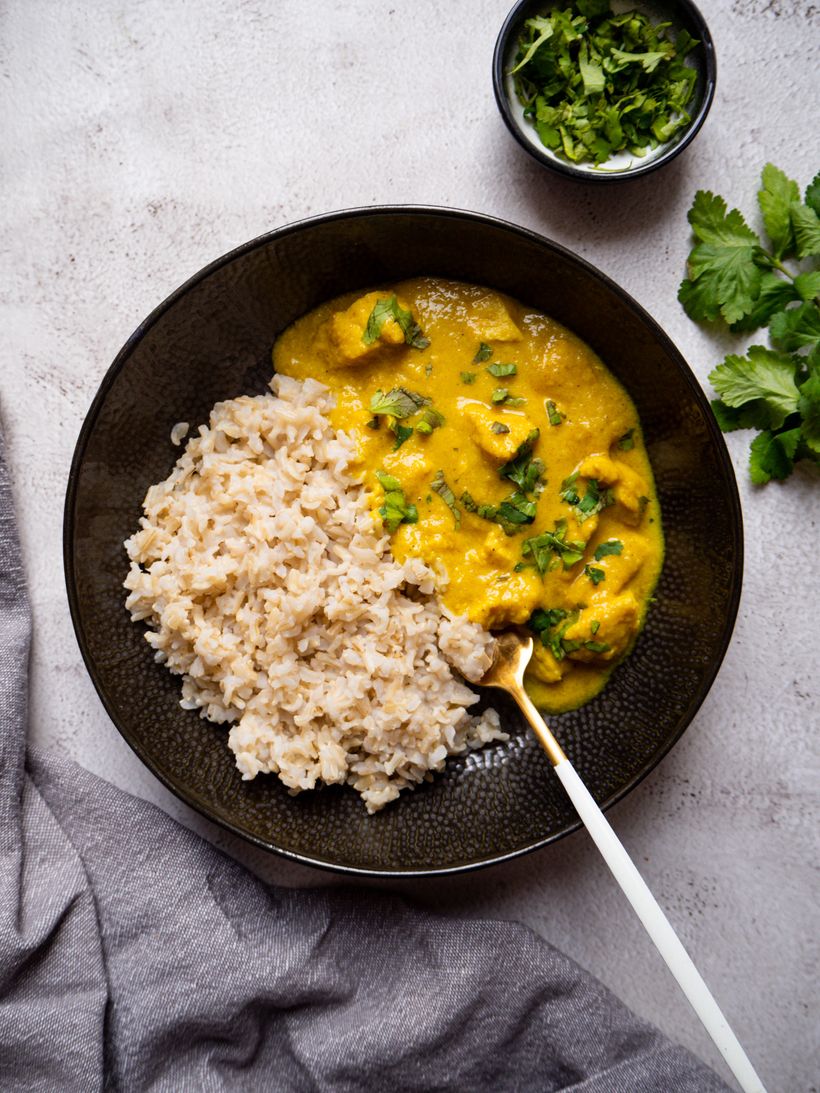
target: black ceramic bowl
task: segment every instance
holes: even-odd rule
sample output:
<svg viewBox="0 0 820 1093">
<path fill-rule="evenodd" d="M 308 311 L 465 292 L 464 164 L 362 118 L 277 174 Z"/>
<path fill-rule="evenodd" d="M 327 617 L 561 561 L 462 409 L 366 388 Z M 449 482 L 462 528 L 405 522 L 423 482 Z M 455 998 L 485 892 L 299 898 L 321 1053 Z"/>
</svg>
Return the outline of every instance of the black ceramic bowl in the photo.
<svg viewBox="0 0 820 1093">
<path fill-rule="evenodd" d="M 508 74 L 515 64 L 519 36 L 526 21 L 556 6 L 567 6 L 556 0 L 519 0 L 509 13 L 498 36 L 493 57 L 493 83 L 496 102 L 506 125 L 519 144 L 541 164 L 568 177 L 595 182 L 615 182 L 642 176 L 669 162 L 691 142 L 703 124 L 714 97 L 717 70 L 714 46 L 707 24 L 695 4 L 687 0 L 615 0 L 612 7 L 619 11 L 635 8 L 644 13 L 655 23 L 670 22 L 674 29 L 685 29 L 699 43 L 688 56 L 687 63 L 696 68 L 697 78 L 693 97 L 688 107 L 690 123 L 669 141 L 639 158 L 626 153 L 620 154 L 601 166 L 569 163 L 543 145 L 533 124 L 524 117 L 524 110 L 515 93 L 513 77 Z"/>
<path fill-rule="evenodd" d="M 509 704 L 497 703 L 512 739 L 449 761 L 445 772 L 370 818 L 353 790 L 333 787 L 292 797 L 273 776 L 242 782 L 227 746 L 225 730 L 179 707 L 180 681 L 154 662 L 141 627 L 129 621 L 121 585 L 128 568 L 123 542 L 137 524 L 146 487 L 167 476 L 179 453 L 168 437 L 176 421 L 204 422 L 215 401 L 267 389 L 273 340 L 300 315 L 339 293 L 425 274 L 490 285 L 546 312 L 572 329 L 596 350 L 629 391 L 638 408 L 654 473 L 666 532 L 667 556 L 648 621 L 632 655 L 614 673 L 606 689 L 583 709 L 551 719 L 561 743 L 596 799 L 606 807 L 627 793 L 665 754 L 690 722 L 715 676 L 731 635 L 741 585 L 742 527 L 736 486 L 725 446 L 705 397 L 682 357 L 652 319 L 621 289 L 567 250 L 528 231 L 473 213 L 416 207 L 383 207 L 337 213 L 284 227 L 248 243 L 206 267 L 158 307 L 135 332 L 113 362 L 87 415 L 76 448 L 67 492 L 64 535 L 68 596 L 79 643 L 95 686 L 116 727 L 154 774 L 185 802 L 238 835 L 300 861 L 363 874 L 414 875 L 459 870 L 499 861 L 543 845 L 578 827 L 577 817 L 535 739 Z"/>
</svg>

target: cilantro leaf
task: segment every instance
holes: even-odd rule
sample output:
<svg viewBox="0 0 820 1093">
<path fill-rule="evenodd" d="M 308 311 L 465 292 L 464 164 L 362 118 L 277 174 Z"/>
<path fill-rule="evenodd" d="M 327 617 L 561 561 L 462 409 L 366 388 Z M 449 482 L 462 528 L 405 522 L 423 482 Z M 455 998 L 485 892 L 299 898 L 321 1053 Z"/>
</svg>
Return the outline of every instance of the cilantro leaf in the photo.
<svg viewBox="0 0 820 1093">
<path fill-rule="evenodd" d="M 560 426 L 567 416 L 558 410 L 555 403 L 551 400 L 547 400 L 546 407 L 549 422 L 551 426 Z"/>
<path fill-rule="evenodd" d="M 536 502 L 528 499 L 523 493 L 515 492 L 511 497 L 502 501 L 498 508 L 499 515 L 510 522 L 516 524 L 533 523 L 536 512 Z"/>
<path fill-rule="evenodd" d="M 477 373 L 473 372 L 466 371 L 462 371 L 460 374 L 460 378 L 463 383 L 468 385 L 472 385 L 475 381 L 477 377 Z"/>
<path fill-rule="evenodd" d="M 395 388 L 390 390 L 386 394 L 379 389 L 371 398 L 369 405 L 370 412 L 376 415 L 388 415 L 399 419 L 403 419 L 410 416 L 422 407 L 429 403 L 430 399 L 404 388 Z"/>
<path fill-rule="evenodd" d="M 779 428 L 789 414 L 796 411 L 799 395 L 795 381 L 796 364 L 792 357 L 758 346 L 750 346 L 747 358 L 730 355 L 708 376 L 710 381 L 726 405 L 737 408 L 753 400 L 762 399 L 768 408 L 771 428 Z"/>
<path fill-rule="evenodd" d="M 537 35 L 533 40 L 517 65 L 509 72 L 512 76 L 530 62 L 535 54 L 542 44 L 553 36 L 553 23 L 548 17 L 535 17 L 527 20 L 526 26 L 532 30 L 537 31 Z"/>
<path fill-rule="evenodd" d="M 794 282 L 784 280 L 773 271 L 764 271 L 761 277 L 760 292 L 750 312 L 731 326 L 732 331 L 738 333 L 751 332 L 768 323 L 774 314 L 783 309 L 790 303 L 798 299 L 799 293 L 796 278 Z"/>
<path fill-rule="evenodd" d="M 599 544 L 594 553 L 594 558 L 596 562 L 607 556 L 614 555 L 620 555 L 623 550 L 623 542 L 616 539 L 610 539 Z"/>
<path fill-rule="evenodd" d="M 781 312 L 774 316 L 770 325 L 770 336 L 773 343 L 788 351 L 792 351 L 804 346 L 811 345 L 820 340 L 820 309 L 813 302 L 804 302 L 798 306 Z"/>
<path fill-rule="evenodd" d="M 438 494 L 450 509 L 453 515 L 456 531 L 461 527 L 461 511 L 458 506 L 454 493 L 447 483 L 443 471 L 438 470 L 435 475 L 431 483 L 432 490 Z"/>
<path fill-rule="evenodd" d="M 770 163 L 764 166 L 762 173 L 762 189 L 757 193 L 766 231 L 772 242 L 775 256 L 779 258 L 793 250 L 794 240 L 790 212 L 791 203 L 800 201 L 800 195 L 797 183 L 791 180 L 780 170 Z"/>
<path fill-rule="evenodd" d="M 798 274 L 795 278 L 793 284 L 800 298 L 805 301 L 809 301 L 820 298 L 820 270 Z"/>
<path fill-rule="evenodd" d="M 405 441 L 409 439 L 413 432 L 413 428 L 404 426 L 397 422 L 393 430 L 395 435 L 395 442 L 393 447 L 393 451 L 397 451 Z"/>
<path fill-rule="evenodd" d="M 541 576 L 560 561 L 566 571 L 582 559 L 586 544 L 581 541 L 566 540 L 567 528 L 566 520 L 561 519 L 555 522 L 553 532 L 545 531 L 537 536 L 524 540 L 522 547 L 522 556 L 532 557 Z"/>
<path fill-rule="evenodd" d="M 634 427 L 631 428 L 618 439 L 617 446 L 620 450 L 627 451 L 634 449 Z"/>
<path fill-rule="evenodd" d="M 502 363 L 498 362 L 487 366 L 486 371 L 495 377 L 500 378 L 510 376 L 515 376 L 517 373 L 517 366 L 513 363 Z"/>
<path fill-rule="evenodd" d="M 648 73 L 654 72 L 660 61 L 666 59 L 669 55 L 668 50 L 653 51 L 641 53 L 631 53 L 615 48 L 611 49 L 611 55 L 615 60 L 621 64 L 639 63 L 644 69 Z"/>
<path fill-rule="evenodd" d="M 532 453 L 541 433 L 538 429 L 533 429 L 518 447 L 512 459 L 502 465 L 499 469 L 499 476 L 510 480 L 524 493 L 532 492 L 539 483 L 545 469 L 543 462 L 539 459 L 532 459 Z"/>
<path fill-rule="evenodd" d="M 805 204 L 815 212 L 820 217 L 820 172 L 818 172 L 807 187 L 805 194 Z"/>
<path fill-rule="evenodd" d="M 579 476 L 578 472 L 575 472 L 562 482 L 559 495 L 563 501 L 572 506 L 577 522 L 581 523 L 614 503 L 614 495 L 610 489 L 602 489 L 596 479 L 590 477 L 586 481 L 586 488 L 585 495 L 581 496 L 576 486 L 576 482 Z"/>
<path fill-rule="evenodd" d="M 429 406 L 422 412 L 420 424 L 424 424 L 428 426 L 431 431 L 444 425 L 446 420 L 443 414 L 432 406 Z"/>
<path fill-rule="evenodd" d="M 407 502 L 400 482 L 397 478 L 382 471 L 377 471 L 376 476 L 384 492 L 384 500 L 382 506 L 378 510 L 387 531 L 392 534 L 396 531 L 401 523 L 417 523 L 418 515 L 416 506 Z"/>
<path fill-rule="evenodd" d="M 791 207 L 791 220 L 795 240 L 797 257 L 801 259 L 811 256 L 820 256 L 820 218 L 813 208 L 794 202 Z"/>
<path fill-rule="evenodd" d="M 493 433 L 502 435 L 510 433 L 510 427 L 502 422 L 495 421 L 491 423 L 490 428 Z"/>
<path fill-rule="evenodd" d="M 394 319 L 402 330 L 406 344 L 418 349 L 426 349 L 430 344 L 429 340 L 425 337 L 410 311 L 401 308 L 396 295 L 392 294 L 389 298 L 378 299 L 372 310 L 362 335 L 362 342 L 368 346 L 374 343 L 379 337 L 383 326 L 388 319 Z"/>
<path fill-rule="evenodd" d="M 762 485 L 773 479 L 783 480 L 792 473 L 795 452 L 800 438 L 800 428 L 795 428 L 776 434 L 769 430 L 759 433 L 751 443 L 749 466 L 751 479 L 755 484 Z"/>
<path fill-rule="evenodd" d="M 605 570 L 587 564 L 584 568 L 584 573 L 592 582 L 595 587 L 604 580 L 606 576 Z"/>
<path fill-rule="evenodd" d="M 492 346 L 482 341 L 479 344 L 479 348 L 473 359 L 473 364 L 478 364 L 483 363 L 491 358 L 493 354 Z"/>
<path fill-rule="evenodd" d="M 729 407 L 719 399 L 711 400 L 711 405 L 718 424 L 723 432 L 730 432 L 742 429 L 754 428 L 759 430 L 769 428 L 771 414 L 764 400 L 757 399 L 746 403 L 740 408 Z"/>
<path fill-rule="evenodd" d="M 679 298 L 692 318 L 715 318 L 719 312 L 728 323 L 736 322 L 752 310 L 761 288 L 761 270 L 757 262 L 763 255 L 757 236 L 748 226 L 738 209 L 728 210 L 723 198 L 706 191 L 698 191 L 688 215 L 694 235 L 699 241 L 690 253 L 688 265 L 691 280 L 686 292 L 682 284 Z M 699 285 L 695 290 L 691 283 Z"/>
<path fill-rule="evenodd" d="M 820 368 L 812 373 L 809 377 L 800 387 L 800 398 L 798 407 L 803 419 L 801 430 L 803 440 L 811 451 L 820 456 Z"/>
</svg>

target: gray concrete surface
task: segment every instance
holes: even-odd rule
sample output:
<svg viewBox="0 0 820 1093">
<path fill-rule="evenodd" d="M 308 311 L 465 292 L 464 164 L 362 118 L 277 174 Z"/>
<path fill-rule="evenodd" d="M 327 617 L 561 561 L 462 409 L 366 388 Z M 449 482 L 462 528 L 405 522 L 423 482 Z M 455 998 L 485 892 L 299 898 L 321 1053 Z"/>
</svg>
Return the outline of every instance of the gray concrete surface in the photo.
<svg viewBox="0 0 820 1093">
<path fill-rule="evenodd" d="M 76 435 L 102 374 L 127 335 L 157 302 L 206 262 L 265 229 L 325 210 L 383 202 L 421 202 L 477 209 L 536 229 L 588 257 L 635 296 L 676 340 L 702 382 L 730 344 L 693 326 L 675 301 L 689 240 L 685 214 L 697 187 L 715 189 L 753 214 L 759 170 L 771 159 L 805 184 L 819 167 L 817 131 L 819 8 L 808 0 L 740 0 L 703 3 L 719 55 L 719 92 L 705 128 L 687 152 L 663 172 L 620 188 L 588 189 L 547 175 L 511 141 L 496 112 L 489 79 L 492 48 L 507 0 L 300 3 L 263 0 L 94 0 L 4 0 L 0 5 L 3 159 L 0 411 L 8 440 L 36 622 L 31 737 L 164 808 L 272 880 L 291 885 L 335 884 L 335 879 L 255 852 L 204 823 L 172 798 L 142 767 L 108 721 L 84 671 L 70 624 L 63 584 L 60 535 L 63 492 Z M 745 474 L 746 435 L 727 438 L 739 474 L 747 531 L 747 576 L 735 637 L 718 680 L 692 726 L 674 752 L 611 816 L 772 1090 L 795 1092 L 816 1089 L 817 790 L 815 738 L 818 726 L 817 548 L 820 481 L 806 472 L 758 492 Z M 639 1012 L 719 1067 L 717 1055 L 582 834 L 536 855 L 466 877 L 402 885 L 402 892 L 440 911 L 521 919 L 594 972 Z"/>
</svg>

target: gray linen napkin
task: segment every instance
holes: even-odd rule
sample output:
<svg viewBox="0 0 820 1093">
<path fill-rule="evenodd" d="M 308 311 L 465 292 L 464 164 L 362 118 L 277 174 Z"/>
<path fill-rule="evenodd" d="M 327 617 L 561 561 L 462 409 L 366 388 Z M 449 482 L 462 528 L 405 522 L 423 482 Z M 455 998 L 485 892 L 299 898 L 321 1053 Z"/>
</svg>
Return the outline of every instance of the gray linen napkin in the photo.
<svg viewBox="0 0 820 1093">
<path fill-rule="evenodd" d="M 693 1056 L 631 1013 L 597 981 L 519 923 L 442 918 L 415 910 L 397 898 L 366 892 L 295 891 L 270 887 L 148 803 L 126 794 L 67 761 L 30 750 L 24 770 L 29 608 L 0 436 L 0 1067 L 0 1089 L 59 1093 L 100 1089 L 191 1091 L 230 1090 L 572 1090 L 587 1093 L 679 1093 L 726 1090 L 724 1083 Z"/>
</svg>

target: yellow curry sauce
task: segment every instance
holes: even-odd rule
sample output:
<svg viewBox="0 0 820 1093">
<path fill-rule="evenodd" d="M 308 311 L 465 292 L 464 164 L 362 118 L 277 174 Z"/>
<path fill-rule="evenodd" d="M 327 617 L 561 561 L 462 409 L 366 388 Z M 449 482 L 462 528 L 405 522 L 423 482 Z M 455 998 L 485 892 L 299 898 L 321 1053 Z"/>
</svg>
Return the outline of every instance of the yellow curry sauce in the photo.
<svg viewBox="0 0 820 1093">
<path fill-rule="evenodd" d="M 400 562 L 413 556 L 446 570 L 449 582 L 441 597 L 448 608 L 491 630 L 529 622 L 536 631 L 536 651 L 526 679 L 529 691 L 539 707 L 553 713 L 579 706 L 600 690 L 615 663 L 629 651 L 639 631 L 663 561 L 663 539 L 653 480 L 634 404 L 586 344 L 552 319 L 486 288 L 424 277 L 360 296 L 347 295 L 322 305 L 287 329 L 273 348 L 275 371 L 297 378 L 313 377 L 328 385 L 337 398 L 332 424 L 352 436 L 358 448 L 357 471 L 371 493 L 376 520 L 383 517 L 386 491 L 400 483 L 411 522 L 400 522 L 392 535 L 392 552 Z M 373 412 L 396 405 L 401 416 Z"/>
</svg>

